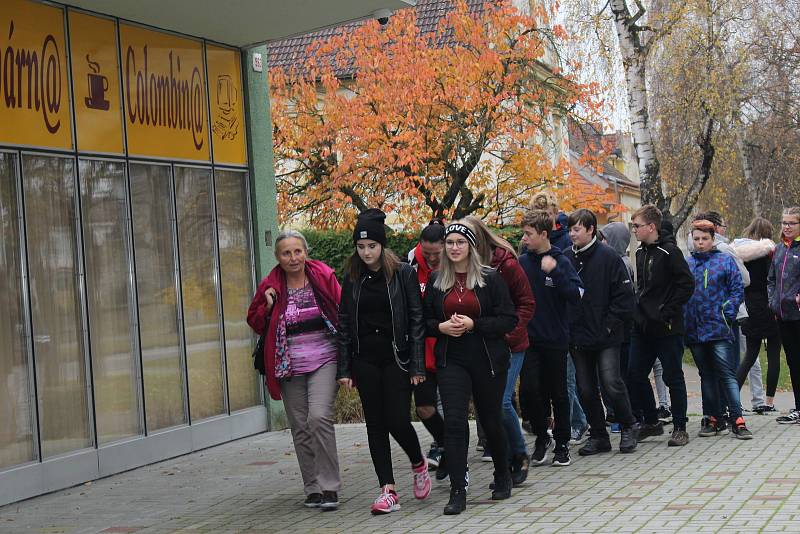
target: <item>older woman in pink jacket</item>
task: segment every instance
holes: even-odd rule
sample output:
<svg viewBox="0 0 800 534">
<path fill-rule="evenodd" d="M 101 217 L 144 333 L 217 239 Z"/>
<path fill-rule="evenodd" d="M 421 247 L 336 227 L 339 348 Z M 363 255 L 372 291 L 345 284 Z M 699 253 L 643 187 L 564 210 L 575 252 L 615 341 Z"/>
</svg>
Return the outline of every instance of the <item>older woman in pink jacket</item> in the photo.
<svg viewBox="0 0 800 534">
<path fill-rule="evenodd" d="M 248 311 L 247 322 L 255 332 L 265 337 L 263 354 L 266 385 L 271 397 L 276 400 L 283 399 L 304 484 L 306 507 L 329 510 L 338 508 L 338 494 L 341 484 L 335 435 L 333 410 L 336 393 L 337 347 L 335 338 L 341 289 L 332 269 L 320 261 L 309 259 L 307 242 L 301 232 L 283 231 L 276 238 L 275 253 L 278 264 L 260 284 Z"/>
</svg>

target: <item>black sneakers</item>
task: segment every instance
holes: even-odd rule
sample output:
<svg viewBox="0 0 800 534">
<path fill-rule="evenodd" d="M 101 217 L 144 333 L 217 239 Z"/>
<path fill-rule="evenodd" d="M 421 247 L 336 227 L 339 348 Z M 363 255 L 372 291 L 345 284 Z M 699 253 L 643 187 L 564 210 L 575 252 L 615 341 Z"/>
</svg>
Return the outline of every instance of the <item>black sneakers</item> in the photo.
<svg viewBox="0 0 800 534">
<path fill-rule="evenodd" d="M 578 450 L 579 456 L 585 456 L 594 455 L 599 453 L 610 452 L 612 449 L 610 441 L 608 438 L 598 438 L 590 437 L 586 444 Z"/>
<path fill-rule="evenodd" d="M 627 428 L 623 428 L 621 432 L 621 436 L 619 448 L 621 453 L 631 453 L 636 449 L 638 436 L 639 436 L 640 427 L 639 423 L 635 423 Z"/>
<path fill-rule="evenodd" d="M 533 454 L 530 460 L 531 464 L 536 465 L 542 465 L 546 462 L 548 449 L 552 446 L 553 440 L 548 436 L 543 439 L 538 437 L 535 443 L 535 449 Z"/>
<path fill-rule="evenodd" d="M 303 504 L 305 507 L 312 508 L 316 508 L 320 506 L 322 502 L 322 494 L 318 493 L 310 493 L 306 498 Z"/>
<path fill-rule="evenodd" d="M 745 421 L 743 417 L 738 417 L 735 423 L 731 425 L 734 436 L 738 439 L 744 440 L 748 440 L 753 438 L 753 434 L 746 426 Z"/>
<path fill-rule="evenodd" d="M 427 458 L 428 466 L 429 470 L 435 470 L 439 465 L 444 451 L 443 448 L 439 447 L 436 442 L 433 442 L 428 453 Z"/>
<path fill-rule="evenodd" d="M 570 466 L 571 461 L 568 444 L 565 443 L 561 444 L 557 444 L 554 450 L 554 457 L 551 465 L 558 466 Z"/>
<path fill-rule="evenodd" d="M 650 437 L 662 435 L 664 434 L 663 423 L 659 422 L 652 424 L 645 424 L 641 425 L 639 431 L 637 441 L 640 442 Z"/>
<path fill-rule="evenodd" d="M 716 436 L 716 422 L 715 418 L 709 417 L 703 417 L 701 421 L 700 428 L 698 435 L 700 437 L 711 437 Z"/>
<path fill-rule="evenodd" d="M 657 412 L 657 416 L 658 420 L 664 424 L 668 424 L 672 422 L 672 414 L 668 406 L 659 406 Z"/>
<path fill-rule="evenodd" d="M 330 511 L 338 509 L 339 503 L 338 496 L 337 492 L 331 491 L 323 491 L 320 505 L 318 506 L 324 511 Z"/>
<path fill-rule="evenodd" d="M 449 475 L 447 469 L 446 460 L 446 456 L 442 448 L 442 454 L 439 459 L 439 464 L 436 469 L 435 477 L 437 481 L 442 481 L 446 479 Z"/>
</svg>

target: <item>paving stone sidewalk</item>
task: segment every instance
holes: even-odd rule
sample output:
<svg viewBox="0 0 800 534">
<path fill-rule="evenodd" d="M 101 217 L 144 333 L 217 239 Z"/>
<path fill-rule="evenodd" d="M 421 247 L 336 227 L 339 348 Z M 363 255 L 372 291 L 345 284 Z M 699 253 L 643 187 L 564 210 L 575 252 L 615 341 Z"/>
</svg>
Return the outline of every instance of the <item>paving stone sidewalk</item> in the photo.
<svg viewBox="0 0 800 534">
<path fill-rule="evenodd" d="M 363 424 L 336 427 L 344 486 L 340 494 L 341 506 L 335 513 L 303 508 L 302 485 L 288 430 L 262 434 L 59 492 L 0 508 L 0 532 L 82 533 L 219 532 L 305 533 L 362 532 L 715 532 L 800 531 L 800 425 L 777 425 L 773 417 L 750 415 L 747 420 L 756 438 L 744 442 L 731 437 L 695 438 L 700 417 L 690 417 L 691 442 L 685 448 L 667 448 L 666 436 L 645 440 L 633 454 L 612 453 L 582 459 L 573 447 L 573 465 L 563 468 L 548 466 L 532 468 L 527 482 L 506 501 L 489 501 L 492 464 L 480 462 L 474 447 L 474 426 L 470 450 L 471 480 L 467 511 L 459 516 L 442 516 L 449 491 L 447 483 L 436 483 L 428 500 L 414 501 L 411 490 L 411 471 L 399 448 L 394 448 L 395 472 L 403 509 L 388 516 L 372 517 L 367 510 L 377 491 Z M 416 427 L 426 449 L 429 438 L 420 424 Z M 690 411 L 696 413 L 698 398 L 690 397 Z"/>
</svg>

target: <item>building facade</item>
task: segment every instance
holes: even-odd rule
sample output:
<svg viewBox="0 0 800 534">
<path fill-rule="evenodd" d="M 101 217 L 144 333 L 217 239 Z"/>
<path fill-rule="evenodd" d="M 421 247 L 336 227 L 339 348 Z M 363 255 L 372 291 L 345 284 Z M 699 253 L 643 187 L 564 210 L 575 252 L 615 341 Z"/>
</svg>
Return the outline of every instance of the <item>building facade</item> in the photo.
<svg viewBox="0 0 800 534">
<path fill-rule="evenodd" d="M 253 336 L 244 319 L 257 280 L 270 268 L 276 215 L 270 122 L 264 46 L 246 46 L 279 35 L 237 36 L 237 28 L 215 25 L 217 6 L 187 2 L 124 2 L 78 1 L 65 4 L 27 0 L 4 0 L 0 16 L 0 381 L 0 505 L 280 426 L 280 411 L 274 418 L 252 363 Z M 405 2 L 349 1 L 350 16 L 369 16 L 373 9 L 402 7 Z M 281 3 L 250 1 L 233 14 L 243 21 L 254 14 L 248 10 L 276 9 Z M 312 26 L 286 24 L 305 31 L 341 21 L 339 13 L 315 19 Z M 171 12 L 194 8 L 192 20 L 184 24 Z"/>
</svg>

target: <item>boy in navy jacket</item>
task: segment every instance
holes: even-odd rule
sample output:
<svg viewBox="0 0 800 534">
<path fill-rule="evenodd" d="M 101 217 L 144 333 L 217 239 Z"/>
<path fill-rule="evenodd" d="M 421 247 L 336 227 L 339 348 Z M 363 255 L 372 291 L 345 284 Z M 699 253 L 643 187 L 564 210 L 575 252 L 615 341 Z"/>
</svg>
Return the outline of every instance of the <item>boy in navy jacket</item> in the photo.
<svg viewBox="0 0 800 534">
<path fill-rule="evenodd" d="M 634 292 L 629 272 L 619 255 L 597 239 L 597 218 L 592 211 L 579 208 L 568 217 L 569 234 L 573 244 L 565 255 L 572 262 L 586 290 L 581 301 L 569 306 L 570 332 L 570 349 L 575 365 L 579 393 L 590 424 L 590 441 L 578 451 L 583 456 L 611 451 L 611 445 L 605 423 L 606 418 L 599 392 L 598 378 L 602 385 L 606 403 L 613 408 L 615 416 L 622 426 L 620 452 L 629 453 L 636 448 L 639 426 L 632 413 L 627 390 L 622 378 L 620 366 L 620 351 L 625 335 L 625 326 L 632 319 L 634 308 Z"/>
<path fill-rule="evenodd" d="M 553 228 L 552 216 L 545 210 L 530 210 L 522 219 L 523 233 L 522 243 L 528 250 L 520 257 L 519 261 L 527 276 L 537 304 L 537 313 L 527 326 L 530 344 L 527 350 L 521 376 L 521 387 L 527 392 L 524 396 L 534 433 L 537 437 L 531 463 L 535 465 L 544 464 L 552 441 L 547 432 L 547 418 L 551 401 L 553 406 L 555 449 L 553 465 L 563 466 L 570 465 L 569 442 L 571 436 L 570 407 L 567 392 L 567 357 L 569 334 L 567 302 L 578 303 L 583 293 L 580 279 L 569 260 L 562 254 L 560 249 L 551 245 L 549 235 Z"/>
</svg>

